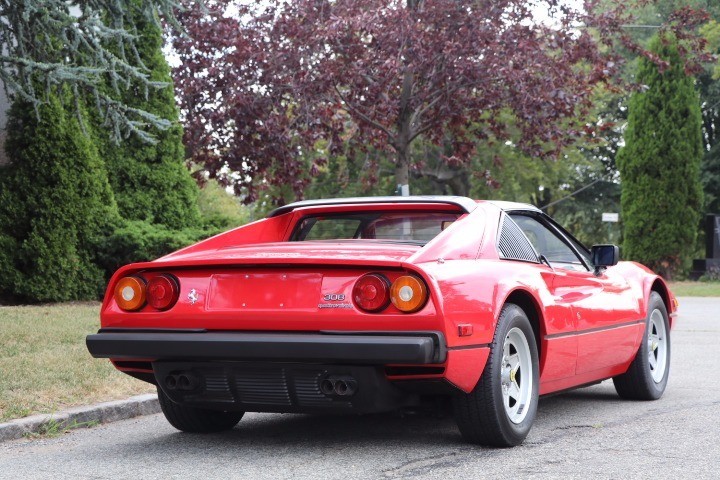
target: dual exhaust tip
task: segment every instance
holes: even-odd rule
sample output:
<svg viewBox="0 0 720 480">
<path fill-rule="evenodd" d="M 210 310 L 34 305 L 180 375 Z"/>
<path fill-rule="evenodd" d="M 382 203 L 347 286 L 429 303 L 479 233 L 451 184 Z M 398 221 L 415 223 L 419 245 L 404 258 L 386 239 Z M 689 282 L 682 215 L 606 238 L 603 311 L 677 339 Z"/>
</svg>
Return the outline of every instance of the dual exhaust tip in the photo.
<svg viewBox="0 0 720 480">
<path fill-rule="evenodd" d="M 165 384 L 168 390 L 173 390 L 188 391 L 195 390 L 199 383 L 198 379 L 194 375 L 190 374 L 170 374 L 165 379 Z"/>
<path fill-rule="evenodd" d="M 353 377 L 345 376 L 331 376 L 321 380 L 319 386 L 322 393 L 327 396 L 332 396 L 349 397 L 354 395 L 357 391 L 358 387 L 358 383 Z"/>
</svg>

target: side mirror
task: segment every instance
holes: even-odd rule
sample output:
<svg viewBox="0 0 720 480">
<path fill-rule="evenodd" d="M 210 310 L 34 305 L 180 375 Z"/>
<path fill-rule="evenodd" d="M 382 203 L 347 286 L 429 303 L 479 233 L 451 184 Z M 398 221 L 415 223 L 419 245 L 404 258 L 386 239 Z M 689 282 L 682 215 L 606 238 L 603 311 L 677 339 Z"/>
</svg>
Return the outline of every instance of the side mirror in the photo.
<svg viewBox="0 0 720 480">
<path fill-rule="evenodd" d="M 615 245 L 594 245 L 591 249 L 592 262 L 595 266 L 595 273 L 599 274 L 601 270 L 607 267 L 616 265 L 619 261 L 619 247 Z"/>
</svg>

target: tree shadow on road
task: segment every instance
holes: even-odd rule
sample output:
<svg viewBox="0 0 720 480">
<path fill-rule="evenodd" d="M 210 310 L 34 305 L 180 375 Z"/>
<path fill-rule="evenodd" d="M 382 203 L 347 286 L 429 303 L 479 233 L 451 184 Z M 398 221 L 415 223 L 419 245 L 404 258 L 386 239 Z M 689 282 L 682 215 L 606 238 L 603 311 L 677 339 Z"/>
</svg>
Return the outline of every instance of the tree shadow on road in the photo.
<svg viewBox="0 0 720 480">
<path fill-rule="evenodd" d="M 306 449 L 337 449 L 362 447 L 369 444 L 378 449 L 395 448 L 400 444 L 407 447 L 430 445 L 440 445 L 461 448 L 476 448 L 463 443 L 449 409 L 442 417 L 425 413 L 406 415 L 394 413 L 346 416 L 333 416 L 294 414 L 247 414 L 232 431 L 214 434 L 191 434 L 176 432 L 152 440 L 154 445 L 159 441 L 189 449 L 203 449 L 231 445 L 238 448 L 244 447 L 261 449 L 265 447 L 284 448 L 294 445 Z M 542 437 L 558 430 L 576 427 L 583 428 L 628 415 L 624 404 L 638 404 L 620 399 L 615 392 L 610 381 L 600 385 L 540 398 L 538 415 L 530 437 Z"/>
<path fill-rule="evenodd" d="M 232 431 L 207 435 L 183 434 L 178 435 L 194 442 L 199 440 L 210 441 L 229 442 L 259 446 L 266 446 L 278 444 L 343 444 L 373 442 L 377 445 L 395 446 L 399 442 L 421 444 L 430 442 L 453 443 L 461 444 L 460 434 L 456 430 L 452 417 L 448 415 L 443 418 L 425 414 L 403 416 L 397 413 L 352 415 L 258 414 L 247 414 Z M 169 435 L 168 439 L 176 440 L 177 435 Z"/>
</svg>

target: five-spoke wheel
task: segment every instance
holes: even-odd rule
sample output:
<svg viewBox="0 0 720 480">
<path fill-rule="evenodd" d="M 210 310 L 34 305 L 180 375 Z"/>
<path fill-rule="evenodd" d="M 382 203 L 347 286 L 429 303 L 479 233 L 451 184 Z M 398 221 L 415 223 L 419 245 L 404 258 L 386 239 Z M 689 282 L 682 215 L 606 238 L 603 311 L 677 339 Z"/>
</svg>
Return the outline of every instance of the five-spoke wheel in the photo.
<svg viewBox="0 0 720 480">
<path fill-rule="evenodd" d="M 530 430 L 537 411 L 539 384 L 538 352 L 535 333 L 526 314 L 518 305 L 506 304 L 501 312 L 490 349 L 490 354 L 478 384 L 469 394 L 461 394 L 454 398 L 454 413 L 459 429 L 465 440 L 474 443 L 493 446 L 506 447 L 519 445 L 526 437 Z"/>
<path fill-rule="evenodd" d="M 666 387 L 669 371 L 671 352 L 669 320 L 666 307 L 660 295 L 653 291 L 649 298 L 644 340 L 640 345 L 635 358 L 626 373 L 613 378 L 616 390 L 621 397 L 629 399 L 646 400 L 654 400 L 661 397 Z"/>
<path fill-rule="evenodd" d="M 666 371 L 668 352 L 668 345 L 665 324 L 665 320 L 662 312 L 658 309 L 654 309 L 650 316 L 650 322 L 647 329 L 648 355 L 648 360 L 651 373 L 653 380 L 657 383 L 661 382 Z"/>
<path fill-rule="evenodd" d="M 521 330 L 515 326 L 506 336 L 503 347 L 503 354 L 501 372 L 501 379 L 504 409 L 509 419 L 516 424 L 521 423 L 527 414 L 533 388 L 532 381 L 532 362 L 529 345 L 527 339 Z"/>
</svg>

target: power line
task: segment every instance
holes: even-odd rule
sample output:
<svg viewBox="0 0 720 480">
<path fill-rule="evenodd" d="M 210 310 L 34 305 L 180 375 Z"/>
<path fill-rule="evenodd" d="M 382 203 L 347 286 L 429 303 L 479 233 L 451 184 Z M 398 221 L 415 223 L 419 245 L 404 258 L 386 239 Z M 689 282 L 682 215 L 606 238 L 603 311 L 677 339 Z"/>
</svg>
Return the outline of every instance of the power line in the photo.
<svg viewBox="0 0 720 480">
<path fill-rule="evenodd" d="M 606 179 L 607 175 L 605 175 L 580 188 L 577 190 L 567 195 L 540 208 L 540 210 L 545 210 L 550 207 L 572 197 L 597 183 Z"/>
</svg>

